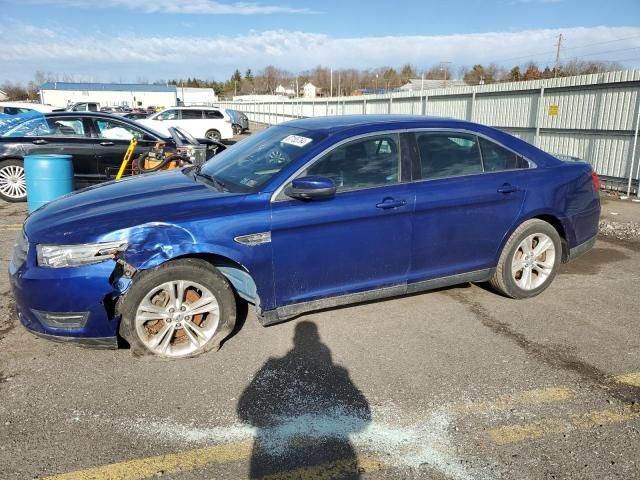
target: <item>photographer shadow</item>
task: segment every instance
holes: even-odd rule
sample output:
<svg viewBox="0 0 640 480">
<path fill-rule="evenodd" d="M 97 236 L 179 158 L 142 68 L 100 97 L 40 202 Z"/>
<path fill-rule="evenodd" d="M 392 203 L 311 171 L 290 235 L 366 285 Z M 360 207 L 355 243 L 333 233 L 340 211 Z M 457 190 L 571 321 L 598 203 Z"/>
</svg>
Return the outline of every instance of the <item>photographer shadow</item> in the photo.
<svg viewBox="0 0 640 480">
<path fill-rule="evenodd" d="M 363 394 L 352 382 L 347 369 L 333 363 L 330 349 L 321 342 L 316 325 L 308 320 L 296 324 L 293 348 L 284 357 L 268 359 L 241 395 L 237 410 L 240 420 L 257 428 L 250 463 L 250 478 L 286 474 L 290 475 L 318 469 L 333 479 L 360 479 L 360 469 L 356 452 L 350 441 L 349 435 L 362 431 L 371 421 L 369 404 Z"/>
</svg>

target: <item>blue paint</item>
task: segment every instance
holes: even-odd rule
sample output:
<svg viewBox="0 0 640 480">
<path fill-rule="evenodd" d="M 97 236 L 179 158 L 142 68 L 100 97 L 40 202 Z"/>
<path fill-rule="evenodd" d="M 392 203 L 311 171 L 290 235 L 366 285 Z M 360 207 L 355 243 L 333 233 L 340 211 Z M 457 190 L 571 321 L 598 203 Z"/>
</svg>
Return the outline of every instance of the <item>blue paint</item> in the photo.
<svg viewBox="0 0 640 480">
<path fill-rule="evenodd" d="M 72 159 L 72 155 L 29 155 L 25 156 L 24 163 L 27 193 L 28 209 L 30 213 L 47 203 L 71 192 L 74 190 L 74 172 Z"/>
<path fill-rule="evenodd" d="M 75 192 L 40 208 L 27 219 L 24 227 L 30 246 L 26 261 L 11 270 L 11 282 L 22 321 L 29 329 L 48 334 L 84 337 L 115 336 L 119 321 L 107 308 L 129 285 L 111 260 L 89 266 L 54 269 L 39 267 L 35 256 L 36 244 L 75 244 L 127 239 L 130 245 L 121 257 L 136 270 L 150 269 L 176 258 L 191 256 L 206 258 L 220 267 L 243 297 L 252 300 L 263 313 L 286 305 L 388 286 L 403 285 L 495 266 L 506 239 L 517 226 L 529 218 L 544 216 L 561 225 L 569 249 L 582 244 L 597 234 L 600 209 L 599 193 L 593 188 L 590 165 L 578 162 L 563 162 L 525 142 L 496 129 L 464 121 L 440 118 L 371 115 L 302 119 L 266 129 L 215 157 L 202 167 L 202 173 L 242 182 L 219 185 L 193 175 L 188 169 L 140 176 Z M 304 201 L 281 195 L 273 202 L 271 196 L 314 157 L 351 137 L 398 130 L 402 149 L 402 175 L 394 185 L 339 192 L 333 198 Z M 529 159 L 537 166 L 531 169 L 478 173 L 458 178 L 422 179 L 420 153 L 410 145 L 419 129 L 456 130 L 486 137 Z M 314 140 L 306 146 L 287 145 L 285 158 L 274 158 L 270 174 L 252 183 L 250 167 L 246 174 L 226 177 L 226 167 L 240 159 L 245 162 L 266 152 L 265 145 L 280 135 L 309 138 Z M 61 312 L 90 311 L 86 328 L 65 332 L 51 331 L 30 314 L 31 309 Z M 252 246 L 239 243 L 233 238 L 270 231 L 271 242 Z M 506 183 L 518 187 L 504 194 L 498 190 Z M 384 208 L 387 199 L 401 202 L 397 208 Z"/>
</svg>

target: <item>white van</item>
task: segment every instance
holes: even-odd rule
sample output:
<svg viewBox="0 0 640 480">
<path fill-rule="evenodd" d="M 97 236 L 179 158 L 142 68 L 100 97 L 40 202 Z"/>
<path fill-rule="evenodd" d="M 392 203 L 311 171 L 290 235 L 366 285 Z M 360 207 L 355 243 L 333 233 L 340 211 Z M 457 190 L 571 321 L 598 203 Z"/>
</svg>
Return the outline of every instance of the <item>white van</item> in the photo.
<svg viewBox="0 0 640 480">
<path fill-rule="evenodd" d="M 206 138 L 217 141 L 231 139 L 233 136 L 232 120 L 226 112 L 222 109 L 206 107 L 173 107 L 152 115 L 146 119 L 137 120 L 138 122 L 163 133 L 168 132 L 168 127 L 180 127 L 196 138 Z"/>
</svg>

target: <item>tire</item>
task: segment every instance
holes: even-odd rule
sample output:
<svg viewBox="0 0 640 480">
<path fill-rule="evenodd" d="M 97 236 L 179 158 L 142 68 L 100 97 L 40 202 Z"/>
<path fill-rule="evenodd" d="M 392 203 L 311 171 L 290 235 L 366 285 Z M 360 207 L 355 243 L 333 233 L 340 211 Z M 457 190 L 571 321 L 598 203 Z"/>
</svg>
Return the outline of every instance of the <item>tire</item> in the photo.
<svg viewBox="0 0 640 480">
<path fill-rule="evenodd" d="M 240 125 L 234 124 L 232 127 L 234 136 L 240 135 L 242 132 L 242 128 Z"/>
<path fill-rule="evenodd" d="M 221 140 L 221 135 L 219 131 L 215 130 L 208 130 L 205 134 L 205 138 L 218 142 L 222 141 Z"/>
<path fill-rule="evenodd" d="M 8 202 L 25 202 L 27 199 L 26 182 L 24 170 L 24 165 L 23 160 L 11 159 L 0 162 L 0 198 Z"/>
<path fill-rule="evenodd" d="M 554 227 L 548 223 L 538 219 L 532 219 L 521 224 L 512 234 L 504 246 L 495 272 L 490 282 L 494 289 L 507 296 L 516 299 L 522 299 L 536 296 L 546 289 L 552 282 L 560 266 L 562 257 L 562 246 L 560 236 Z"/>
<path fill-rule="evenodd" d="M 150 355 L 168 358 L 185 358 L 197 356 L 220 346 L 221 342 L 230 334 L 234 327 L 236 319 L 236 301 L 234 292 L 227 279 L 206 261 L 198 259 L 181 259 L 166 263 L 135 276 L 131 287 L 119 303 L 118 310 L 121 314 L 119 333 L 129 344 L 132 353 L 139 356 Z M 196 303 L 204 304 L 194 307 L 188 306 Z M 181 287 L 184 293 L 179 295 Z"/>
</svg>

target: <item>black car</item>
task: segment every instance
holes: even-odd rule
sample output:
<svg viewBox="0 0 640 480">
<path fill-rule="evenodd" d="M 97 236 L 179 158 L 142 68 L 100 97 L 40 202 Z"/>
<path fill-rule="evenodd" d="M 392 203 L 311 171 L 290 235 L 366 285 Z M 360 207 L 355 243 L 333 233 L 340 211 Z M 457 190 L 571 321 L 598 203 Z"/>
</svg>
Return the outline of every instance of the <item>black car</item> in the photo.
<svg viewBox="0 0 640 480">
<path fill-rule="evenodd" d="M 26 201 L 27 195 L 23 164 L 24 156 L 31 154 L 70 154 L 73 158 L 76 188 L 82 188 L 114 179 L 119 169 L 131 140 L 134 136 L 138 141 L 134 156 L 148 152 L 158 141 L 166 144 L 165 150 L 173 150 L 177 147 L 174 139 L 121 116 L 95 112 L 60 112 L 58 113 L 46 113 L 0 131 L 0 199 L 12 202 Z M 213 155 L 218 147 L 213 141 L 203 139 L 198 142 L 208 146 L 207 158 Z"/>
<path fill-rule="evenodd" d="M 149 114 L 144 112 L 131 112 L 123 115 L 124 118 L 127 118 L 133 120 L 144 119 L 148 118 Z"/>
</svg>

